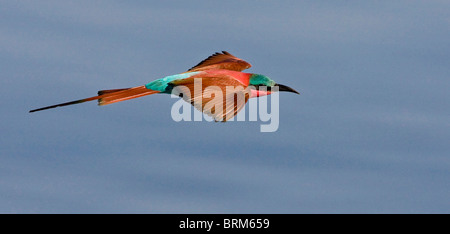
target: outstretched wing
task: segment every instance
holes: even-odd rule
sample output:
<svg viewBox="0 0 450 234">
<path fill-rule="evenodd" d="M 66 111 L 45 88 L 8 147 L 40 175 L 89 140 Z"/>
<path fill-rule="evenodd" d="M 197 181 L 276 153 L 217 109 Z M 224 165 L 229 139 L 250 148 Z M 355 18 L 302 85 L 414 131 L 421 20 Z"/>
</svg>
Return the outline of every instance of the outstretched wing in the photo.
<svg viewBox="0 0 450 234">
<path fill-rule="evenodd" d="M 251 67 L 251 66 L 252 65 L 247 62 L 232 55 L 226 51 L 222 51 L 222 53 L 220 53 L 216 52 L 216 53 L 210 56 L 195 66 L 188 70 L 188 72 L 208 70 L 211 69 L 224 69 L 236 71 L 242 71 Z"/>
<path fill-rule="evenodd" d="M 250 97 L 250 93 L 249 89 L 233 78 L 226 76 L 219 77 L 215 77 L 193 78 L 189 78 L 172 82 L 175 92 L 171 93 L 178 93 L 187 102 L 192 104 L 197 109 L 211 117 L 216 121 L 220 121 L 225 122 L 234 117 L 245 105 Z"/>
</svg>

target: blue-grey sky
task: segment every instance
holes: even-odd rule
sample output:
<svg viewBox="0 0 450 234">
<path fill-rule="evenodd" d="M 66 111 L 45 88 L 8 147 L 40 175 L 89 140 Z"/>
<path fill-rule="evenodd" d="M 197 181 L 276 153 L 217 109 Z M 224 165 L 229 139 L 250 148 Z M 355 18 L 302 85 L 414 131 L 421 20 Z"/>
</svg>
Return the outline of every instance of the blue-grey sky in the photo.
<svg viewBox="0 0 450 234">
<path fill-rule="evenodd" d="M 1 1 L 0 6 L 0 114 L 0 213 L 450 213 L 450 3 L 445 1 L 114 1 Z M 141 85 L 165 76 L 183 72 L 211 54 L 224 49 L 254 65 L 248 72 L 264 74 L 301 92 L 300 96 L 289 93 L 280 94 L 280 127 L 275 133 L 259 133 L 260 122 L 174 122 L 170 116 L 171 106 L 177 100 L 164 95 L 155 95 L 101 107 L 88 103 L 29 114 L 27 110 L 95 95 L 97 90 L 119 88 Z"/>
</svg>

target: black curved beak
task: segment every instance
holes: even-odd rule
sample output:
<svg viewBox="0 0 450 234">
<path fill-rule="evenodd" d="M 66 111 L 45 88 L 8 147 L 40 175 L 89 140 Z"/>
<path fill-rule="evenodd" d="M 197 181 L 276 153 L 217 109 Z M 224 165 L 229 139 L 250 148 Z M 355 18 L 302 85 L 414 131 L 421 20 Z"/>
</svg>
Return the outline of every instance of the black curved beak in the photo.
<svg viewBox="0 0 450 234">
<path fill-rule="evenodd" d="M 279 87 L 279 91 L 294 92 L 292 93 L 300 94 L 300 93 L 292 88 L 289 87 L 281 84 L 276 84 L 274 85 Z"/>
</svg>

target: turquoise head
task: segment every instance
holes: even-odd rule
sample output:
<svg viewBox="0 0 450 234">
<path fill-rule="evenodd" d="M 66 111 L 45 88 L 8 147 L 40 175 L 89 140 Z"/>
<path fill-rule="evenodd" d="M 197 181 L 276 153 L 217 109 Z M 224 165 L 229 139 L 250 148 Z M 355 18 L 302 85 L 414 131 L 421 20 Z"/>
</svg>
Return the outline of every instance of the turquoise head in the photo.
<svg viewBox="0 0 450 234">
<path fill-rule="evenodd" d="M 260 74 L 252 74 L 249 80 L 249 84 L 250 86 L 254 86 L 257 90 L 261 86 L 266 88 L 266 90 L 271 90 L 272 87 L 278 87 L 278 91 L 282 91 L 291 92 L 299 94 L 297 91 L 287 86 L 280 84 L 278 84 L 274 81 L 268 77 Z"/>
</svg>

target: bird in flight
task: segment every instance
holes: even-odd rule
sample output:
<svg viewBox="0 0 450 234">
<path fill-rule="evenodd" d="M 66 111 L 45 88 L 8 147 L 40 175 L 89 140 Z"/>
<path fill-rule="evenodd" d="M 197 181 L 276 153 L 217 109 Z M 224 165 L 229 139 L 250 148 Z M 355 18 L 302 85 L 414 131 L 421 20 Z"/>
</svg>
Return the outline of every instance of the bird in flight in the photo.
<svg viewBox="0 0 450 234">
<path fill-rule="evenodd" d="M 35 112 L 58 107 L 82 103 L 90 101 L 97 100 L 100 106 L 158 93 L 167 94 L 175 94 L 181 97 L 186 101 L 192 104 L 197 109 L 210 116 L 216 121 L 226 121 L 235 116 L 244 106 L 247 102 L 249 98 L 253 98 L 267 95 L 277 91 L 285 91 L 299 94 L 297 91 L 287 86 L 277 83 L 268 77 L 263 75 L 251 73 L 244 73 L 242 71 L 251 67 L 249 63 L 223 50 L 221 53 L 216 53 L 210 56 L 185 72 L 155 80 L 147 84 L 130 88 L 103 90 L 98 91 L 98 95 L 93 97 L 63 103 L 31 110 L 29 112 Z"/>
</svg>

